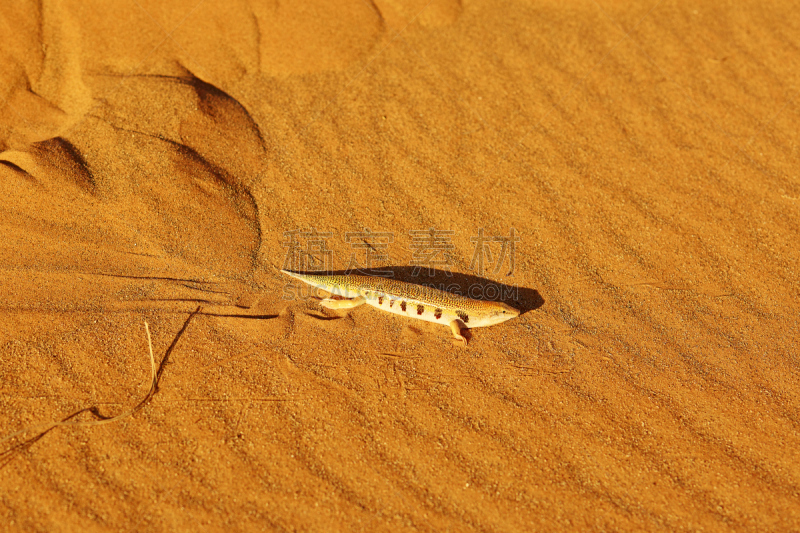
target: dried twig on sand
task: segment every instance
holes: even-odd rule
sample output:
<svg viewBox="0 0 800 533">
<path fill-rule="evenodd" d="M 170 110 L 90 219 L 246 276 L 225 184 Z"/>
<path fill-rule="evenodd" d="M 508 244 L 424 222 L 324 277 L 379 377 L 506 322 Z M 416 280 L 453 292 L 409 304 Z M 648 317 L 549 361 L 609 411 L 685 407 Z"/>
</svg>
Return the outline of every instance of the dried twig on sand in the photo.
<svg viewBox="0 0 800 533">
<path fill-rule="evenodd" d="M 187 319 L 169 347 L 157 368 L 156 366 L 148 323 L 145 320 L 145 328 L 147 337 L 151 367 L 151 386 L 147 393 L 139 403 L 126 412 L 110 417 L 102 414 L 96 406 L 81 409 L 58 421 L 31 426 L 10 434 L 0 439 L 0 444 L 8 442 L 26 434 L 35 433 L 32 437 L 23 440 L 0 452 L 0 469 L 4 468 L 17 454 L 27 450 L 51 431 L 59 427 L 95 426 L 109 424 L 133 415 L 144 407 L 158 391 L 158 385 L 171 353 L 193 318 L 202 310 L 199 306 Z M 94 420 L 74 420 L 85 412 L 93 416 Z"/>
</svg>

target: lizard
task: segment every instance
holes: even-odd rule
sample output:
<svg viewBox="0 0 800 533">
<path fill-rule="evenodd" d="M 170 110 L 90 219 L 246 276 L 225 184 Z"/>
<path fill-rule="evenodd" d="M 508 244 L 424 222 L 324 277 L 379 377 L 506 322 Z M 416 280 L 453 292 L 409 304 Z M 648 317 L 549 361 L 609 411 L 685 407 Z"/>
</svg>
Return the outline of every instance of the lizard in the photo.
<svg viewBox="0 0 800 533">
<path fill-rule="evenodd" d="M 351 274 L 339 275 L 326 275 L 319 273 L 303 273 L 286 270 L 280 270 L 285 274 L 344 299 L 326 298 L 319 302 L 321 306 L 330 309 L 350 309 L 366 304 L 391 313 L 449 326 L 456 340 L 466 345 L 468 341 L 462 334 L 463 329 L 495 325 L 519 316 L 520 311 L 502 302 L 478 300 L 433 288 L 383 277 Z"/>
</svg>

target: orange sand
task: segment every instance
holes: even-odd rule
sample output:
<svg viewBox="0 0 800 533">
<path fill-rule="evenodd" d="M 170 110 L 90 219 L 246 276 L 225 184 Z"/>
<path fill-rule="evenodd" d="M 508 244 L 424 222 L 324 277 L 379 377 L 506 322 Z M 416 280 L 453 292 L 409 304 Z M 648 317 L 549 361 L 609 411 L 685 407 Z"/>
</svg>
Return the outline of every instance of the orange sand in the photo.
<svg viewBox="0 0 800 533">
<path fill-rule="evenodd" d="M 106 426 L 59 428 L 4 460 L 0 476 L 0 530 L 41 531 L 783 531 L 800 529 L 800 360 L 798 356 L 800 197 L 800 15 L 794 2 L 625 2 L 401 0 L 182 2 L 43 1 L 0 6 L 0 295 L 0 433 L 7 434 L 93 406 L 108 416 L 131 409 L 150 387 L 144 320 L 149 321 L 159 361 L 174 343 L 157 395 L 136 415 Z M 285 300 L 286 231 L 329 231 L 330 267 L 345 268 L 354 250 L 344 235 L 369 229 L 395 235 L 383 265 L 410 267 L 414 254 L 413 230 L 452 230 L 451 271 L 520 288 L 521 318 L 474 332 L 469 348 L 454 346 L 447 328 L 364 309 L 324 313 L 313 299 Z M 514 268 L 471 273 L 475 235 L 507 236 L 513 227 L 519 235 Z M 195 308 L 202 311 L 178 334 Z"/>
</svg>

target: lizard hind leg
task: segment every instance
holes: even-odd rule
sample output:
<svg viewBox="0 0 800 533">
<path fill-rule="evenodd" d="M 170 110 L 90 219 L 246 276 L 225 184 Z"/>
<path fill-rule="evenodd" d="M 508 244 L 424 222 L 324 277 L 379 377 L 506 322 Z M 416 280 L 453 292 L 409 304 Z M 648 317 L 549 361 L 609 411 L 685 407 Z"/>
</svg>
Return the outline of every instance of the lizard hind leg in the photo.
<svg viewBox="0 0 800 533">
<path fill-rule="evenodd" d="M 329 309 L 349 309 L 354 308 L 366 303 L 366 299 L 362 296 L 351 299 L 337 300 L 338 299 L 329 298 L 323 299 L 320 303 L 321 306 Z"/>
<path fill-rule="evenodd" d="M 466 325 L 463 321 L 459 319 L 455 319 L 449 323 L 452 332 L 456 340 L 461 342 L 463 346 L 467 346 L 468 342 L 467 338 L 461 334 L 462 328 L 466 329 Z"/>
</svg>

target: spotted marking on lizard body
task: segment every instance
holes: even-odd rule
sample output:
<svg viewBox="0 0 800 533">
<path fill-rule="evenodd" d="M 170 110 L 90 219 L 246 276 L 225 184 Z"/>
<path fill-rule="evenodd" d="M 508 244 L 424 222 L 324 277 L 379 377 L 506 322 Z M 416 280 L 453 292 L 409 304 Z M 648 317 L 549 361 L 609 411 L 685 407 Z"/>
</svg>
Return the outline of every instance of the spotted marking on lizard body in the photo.
<svg viewBox="0 0 800 533">
<path fill-rule="evenodd" d="M 418 315 L 422 315 L 423 314 L 425 310 L 425 306 L 421 304 L 418 304 L 417 307 L 417 313 Z"/>
<path fill-rule="evenodd" d="M 469 317 L 467 313 L 459 309 L 456 313 L 459 318 L 466 324 L 469 322 Z"/>
<path fill-rule="evenodd" d="M 436 320 L 442 319 L 441 318 L 443 311 L 442 309 L 436 308 L 434 314 Z"/>
<path fill-rule="evenodd" d="M 384 298 L 382 295 L 378 297 L 378 304 L 381 305 L 383 304 L 383 300 Z"/>
<path fill-rule="evenodd" d="M 405 313 L 407 305 L 406 301 L 401 301 L 400 305 L 403 312 L 404 311 Z"/>
</svg>

